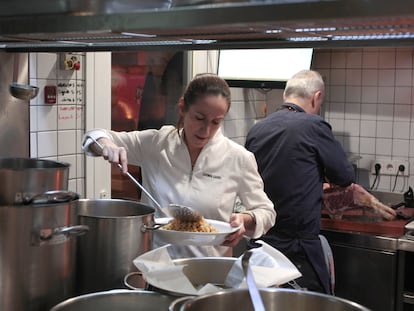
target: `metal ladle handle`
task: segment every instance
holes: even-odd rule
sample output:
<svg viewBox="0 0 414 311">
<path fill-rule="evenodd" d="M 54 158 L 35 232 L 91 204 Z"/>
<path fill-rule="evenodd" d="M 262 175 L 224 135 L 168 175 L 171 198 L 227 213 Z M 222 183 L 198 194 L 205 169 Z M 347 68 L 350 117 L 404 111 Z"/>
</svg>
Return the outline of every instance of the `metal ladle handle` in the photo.
<svg viewBox="0 0 414 311">
<path fill-rule="evenodd" d="M 13 57 L 13 82 L 17 83 L 18 76 L 19 64 L 19 54 L 14 54 Z"/>
<path fill-rule="evenodd" d="M 246 280 L 247 285 L 249 294 L 250 295 L 254 310 L 257 311 L 266 311 L 265 307 L 258 288 L 257 287 L 252 270 L 250 266 L 250 258 L 252 254 L 253 254 L 251 250 L 246 250 L 248 251 L 245 251 L 242 257 L 242 266 Z"/>
<path fill-rule="evenodd" d="M 148 196 L 159 209 L 161 209 L 161 206 L 157 201 L 141 184 L 128 172 L 126 172 L 126 174 L 129 178 L 132 181 Z M 101 149 L 101 153 L 103 150 L 103 146 L 94 138 L 90 136 L 87 136 Z M 122 171 L 122 165 L 119 163 L 117 163 L 118 168 Z"/>
</svg>

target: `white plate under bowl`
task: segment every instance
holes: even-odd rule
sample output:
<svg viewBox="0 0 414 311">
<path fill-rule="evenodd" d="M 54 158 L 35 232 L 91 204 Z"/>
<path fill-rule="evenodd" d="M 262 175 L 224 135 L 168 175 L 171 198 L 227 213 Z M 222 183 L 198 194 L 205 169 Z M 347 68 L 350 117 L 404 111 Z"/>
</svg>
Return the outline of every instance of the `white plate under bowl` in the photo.
<svg viewBox="0 0 414 311">
<path fill-rule="evenodd" d="M 216 228 L 217 232 L 193 232 L 183 231 L 167 230 L 160 227 L 159 229 L 155 230 L 155 234 L 166 243 L 178 245 L 195 245 L 199 246 L 208 245 L 221 245 L 224 241 L 226 236 L 230 233 L 237 231 L 241 227 L 231 227 L 229 223 L 221 221 L 209 219 L 204 219 L 215 228 Z M 173 218 L 158 218 L 154 220 L 158 224 L 167 224 Z"/>
</svg>

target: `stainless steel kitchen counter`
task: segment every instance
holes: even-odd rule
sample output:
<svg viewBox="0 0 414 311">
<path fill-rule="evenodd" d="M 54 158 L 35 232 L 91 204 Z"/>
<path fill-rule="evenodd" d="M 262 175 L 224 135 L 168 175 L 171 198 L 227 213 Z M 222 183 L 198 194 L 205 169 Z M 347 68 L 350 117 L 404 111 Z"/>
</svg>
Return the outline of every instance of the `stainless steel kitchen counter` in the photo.
<svg viewBox="0 0 414 311">
<path fill-rule="evenodd" d="M 375 234 L 347 231 L 334 230 L 326 229 L 322 229 L 321 233 L 329 240 L 327 241 L 333 241 L 337 244 L 346 245 L 351 245 L 360 247 L 365 248 L 388 251 L 397 251 L 399 246 L 399 236 L 390 236 Z"/>
<path fill-rule="evenodd" d="M 332 248 L 335 263 L 336 295 L 359 303 L 377 311 L 399 311 L 406 310 L 407 306 L 412 307 L 414 300 L 410 299 L 414 286 L 411 280 L 414 271 L 408 263 L 412 261 L 414 254 L 414 240 L 399 235 L 386 235 L 353 231 L 322 229 L 321 233 L 327 238 Z"/>
<path fill-rule="evenodd" d="M 410 252 L 414 252 L 414 240 L 412 239 L 407 238 L 406 236 L 403 236 L 398 239 L 398 250 Z"/>
</svg>

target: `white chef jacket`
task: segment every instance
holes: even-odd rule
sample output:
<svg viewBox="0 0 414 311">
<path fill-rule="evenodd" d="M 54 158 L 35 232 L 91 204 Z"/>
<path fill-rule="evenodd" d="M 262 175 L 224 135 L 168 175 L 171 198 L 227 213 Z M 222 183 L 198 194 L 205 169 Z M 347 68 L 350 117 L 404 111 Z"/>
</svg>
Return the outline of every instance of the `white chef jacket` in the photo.
<svg viewBox="0 0 414 311">
<path fill-rule="evenodd" d="M 206 218 L 229 222 L 238 196 L 243 206 L 256 220 L 256 228 L 252 238 L 258 238 L 274 225 L 276 214 L 273 204 L 266 195 L 263 188 L 263 182 L 258 172 L 256 161 L 254 155 L 243 147 L 224 136 L 220 129 L 203 148 L 193 168 L 191 162 L 188 150 L 183 138 L 182 129 L 180 136 L 174 126 L 164 126 L 159 130 L 152 129 L 140 131 L 122 132 L 95 130 L 87 132 L 84 137 L 91 135 L 96 139 L 106 136 L 111 138 L 119 146 L 125 147 L 127 152 L 128 164 L 141 166 L 142 184 L 163 207 L 173 203 L 189 206 L 198 211 Z M 222 256 L 228 252 L 228 247 L 216 246 L 208 246 L 198 247 L 188 246 L 182 247 L 174 245 L 169 247 L 170 255 L 174 258 L 178 258 L 198 256 Z M 163 211 L 157 208 L 153 202 L 143 193 L 140 201 L 155 208 L 155 217 L 168 217 Z M 166 243 L 157 240 L 155 233 L 154 238 L 154 247 L 158 247 Z M 88 146 L 92 141 L 86 139 L 83 148 L 88 154 Z"/>
</svg>

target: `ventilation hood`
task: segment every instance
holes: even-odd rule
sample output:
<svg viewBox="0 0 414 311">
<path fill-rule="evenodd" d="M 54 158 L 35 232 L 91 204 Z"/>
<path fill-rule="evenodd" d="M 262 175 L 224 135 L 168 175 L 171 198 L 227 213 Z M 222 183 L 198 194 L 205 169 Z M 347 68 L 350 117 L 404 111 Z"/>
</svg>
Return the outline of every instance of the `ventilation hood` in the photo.
<svg viewBox="0 0 414 311">
<path fill-rule="evenodd" d="M 187 0 L 53 0 L 0 0 L 0 49 L 7 52 L 80 51 L 107 51 L 170 48 L 183 50 L 241 48 L 325 47 L 413 45 L 414 36 L 414 5 L 412 0 L 261 0 L 240 1 Z"/>
</svg>

